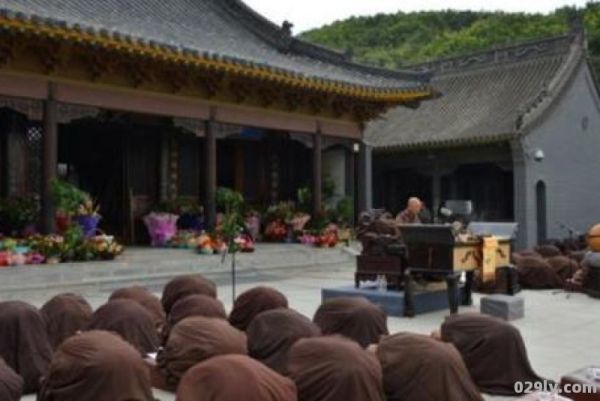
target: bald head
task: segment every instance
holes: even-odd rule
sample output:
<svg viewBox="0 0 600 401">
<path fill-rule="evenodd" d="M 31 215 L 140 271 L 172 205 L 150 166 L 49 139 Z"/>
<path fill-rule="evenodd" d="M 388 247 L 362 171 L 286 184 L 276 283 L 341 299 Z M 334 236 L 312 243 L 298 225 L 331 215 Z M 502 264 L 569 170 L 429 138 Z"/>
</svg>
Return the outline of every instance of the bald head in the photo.
<svg viewBox="0 0 600 401">
<path fill-rule="evenodd" d="M 411 212 L 415 214 L 419 214 L 423 206 L 423 205 L 422 201 L 418 198 L 414 197 L 412 197 L 408 200 L 407 205 L 407 209 Z"/>
</svg>

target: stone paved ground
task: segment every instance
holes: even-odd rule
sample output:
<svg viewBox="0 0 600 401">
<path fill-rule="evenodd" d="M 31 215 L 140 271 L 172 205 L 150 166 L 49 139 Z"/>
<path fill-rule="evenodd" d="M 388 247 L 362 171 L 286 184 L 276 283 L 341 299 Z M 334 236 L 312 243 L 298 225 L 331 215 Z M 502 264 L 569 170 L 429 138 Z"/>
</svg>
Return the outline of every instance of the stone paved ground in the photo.
<svg viewBox="0 0 600 401">
<path fill-rule="evenodd" d="M 521 294 L 525 299 L 526 317 L 514 323 L 520 328 L 526 343 L 532 363 L 539 374 L 550 379 L 559 379 L 561 375 L 587 365 L 600 363 L 600 302 L 581 294 L 575 294 L 568 297 L 564 294 L 556 294 L 550 291 L 533 292 L 526 291 Z M 337 266 L 308 268 L 301 271 L 296 270 L 256 273 L 252 275 L 245 275 L 237 290 L 242 291 L 260 283 L 273 286 L 285 293 L 289 298 L 290 306 L 311 317 L 320 303 L 320 289 L 324 286 L 336 286 L 347 285 L 352 281 L 353 266 Z M 389 318 L 390 331 L 409 331 L 421 333 L 429 333 L 438 327 L 447 312 L 446 311 L 419 316 L 413 319 Z M 219 296 L 229 310 L 231 306 L 231 289 L 226 278 L 218 280 Z M 96 291 L 85 294 L 95 308 L 107 300 L 108 293 Z M 27 301 L 40 305 L 47 299 L 47 294 L 36 297 L 28 297 Z M 166 401 L 174 400 L 172 396 L 162 393 L 157 393 L 157 398 Z M 485 397 L 490 401 L 508 400 L 511 398 L 493 397 Z M 479 305 L 479 299 L 476 295 L 473 310 Z M 24 400 L 33 401 L 35 397 L 25 397 Z M 161 288 L 153 288 L 158 294 Z"/>
</svg>

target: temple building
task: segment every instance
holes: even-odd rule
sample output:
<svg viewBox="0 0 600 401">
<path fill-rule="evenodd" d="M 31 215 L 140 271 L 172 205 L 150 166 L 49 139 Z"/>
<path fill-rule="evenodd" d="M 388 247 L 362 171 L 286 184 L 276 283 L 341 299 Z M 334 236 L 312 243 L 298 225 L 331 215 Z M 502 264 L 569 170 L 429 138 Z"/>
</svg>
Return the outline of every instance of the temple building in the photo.
<svg viewBox="0 0 600 401">
<path fill-rule="evenodd" d="M 82 0 L 0 0 L 0 197 L 35 193 L 41 196 L 44 230 L 51 231 L 54 217 L 49 184 L 54 177 L 64 177 L 92 194 L 100 202 L 105 230 L 133 243 L 141 226 L 140 218 L 162 201 L 185 196 L 203 203 L 208 223 L 215 223 L 215 192 L 220 185 L 242 191 L 249 203 L 264 205 L 295 198 L 298 187 L 312 187 L 314 212 L 320 207 L 323 176 L 328 175 L 336 184 L 338 195 L 355 196 L 360 210 L 367 206 L 365 168 L 369 156 L 362 142 L 365 123 L 394 106 L 414 107 L 433 96 L 429 73 L 386 70 L 354 64 L 344 55 L 293 38 L 290 23 L 277 27 L 238 0 Z"/>
<path fill-rule="evenodd" d="M 530 246 L 550 238 L 566 238 L 570 231 L 587 232 L 588 226 L 600 218 L 600 204 L 596 200 L 600 186 L 600 156 L 600 100 L 593 72 L 588 59 L 584 35 L 579 29 L 567 35 L 491 50 L 460 57 L 440 60 L 418 66 L 420 70 L 434 73 L 432 84 L 442 93 L 442 97 L 424 104 L 418 109 L 396 108 L 368 125 L 365 140 L 372 149 L 373 206 L 384 206 L 394 211 L 402 210 L 409 196 L 420 196 L 433 212 L 437 213 L 446 200 L 472 200 L 474 207 L 474 219 L 489 221 L 515 221 L 519 223 L 519 246 Z"/>
</svg>

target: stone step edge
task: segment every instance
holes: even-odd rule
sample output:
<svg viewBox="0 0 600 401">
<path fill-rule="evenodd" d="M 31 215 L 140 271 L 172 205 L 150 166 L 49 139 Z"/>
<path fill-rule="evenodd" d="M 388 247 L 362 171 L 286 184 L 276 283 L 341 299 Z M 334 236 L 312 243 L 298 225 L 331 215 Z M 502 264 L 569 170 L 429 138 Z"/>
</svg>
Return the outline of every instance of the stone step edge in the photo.
<svg viewBox="0 0 600 401">
<path fill-rule="evenodd" d="M 194 268 L 175 270 L 171 270 L 163 272 L 150 274 L 130 275 L 109 275 L 86 280 L 54 281 L 50 283 L 46 282 L 27 285 L 0 287 L 1 293 L 14 292 L 22 292 L 38 290 L 50 290 L 54 288 L 83 287 L 100 286 L 104 284 L 112 284 L 122 282 L 128 282 L 137 281 L 141 282 L 154 280 L 169 279 L 177 275 L 199 273 L 210 279 L 219 278 L 222 276 L 230 276 L 231 272 L 230 265 L 221 269 L 206 270 Z M 347 266 L 350 261 L 338 261 L 333 263 L 313 263 L 309 265 L 303 264 L 280 266 L 259 269 L 253 268 L 243 268 L 238 270 L 239 274 L 273 273 L 278 272 L 293 271 L 318 267 L 329 266 Z"/>
</svg>

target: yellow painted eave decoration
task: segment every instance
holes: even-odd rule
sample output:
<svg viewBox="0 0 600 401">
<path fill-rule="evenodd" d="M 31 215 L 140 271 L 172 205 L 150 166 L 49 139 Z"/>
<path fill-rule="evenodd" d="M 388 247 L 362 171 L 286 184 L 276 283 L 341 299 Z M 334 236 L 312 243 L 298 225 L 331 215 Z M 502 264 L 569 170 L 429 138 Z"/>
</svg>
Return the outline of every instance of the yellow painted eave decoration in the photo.
<svg viewBox="0 0 600 401">
<path fill-rule="evenodd" d="M 221 71 L 245 77 L 273 82 L 288 86 L 330 93 L 374 102 L 395 104 L 416 101 L 431 98 L 434 91 L 427 85 L 423 85 L 417 88 L 407 89 L 386 89 L 361 86 L 301 76 L 282 70 L 272 70 L 258 65 L 245 65 L 232 60 L 215 59 L 201 55 L 186 54 L 174 50 L 137 42 L 133 42 L 105 36 L 98 33 L 90 33 L 68 28 L 48 25 L 26 20 L 17 20 L 4 17 L 0 17 L 0 27 L 14 32 L 31 34 L 75 43 L 95 45 L 106 49 L 129 54 L 135 54 L 157 60 L 204 69 Z"/>
</svg>

